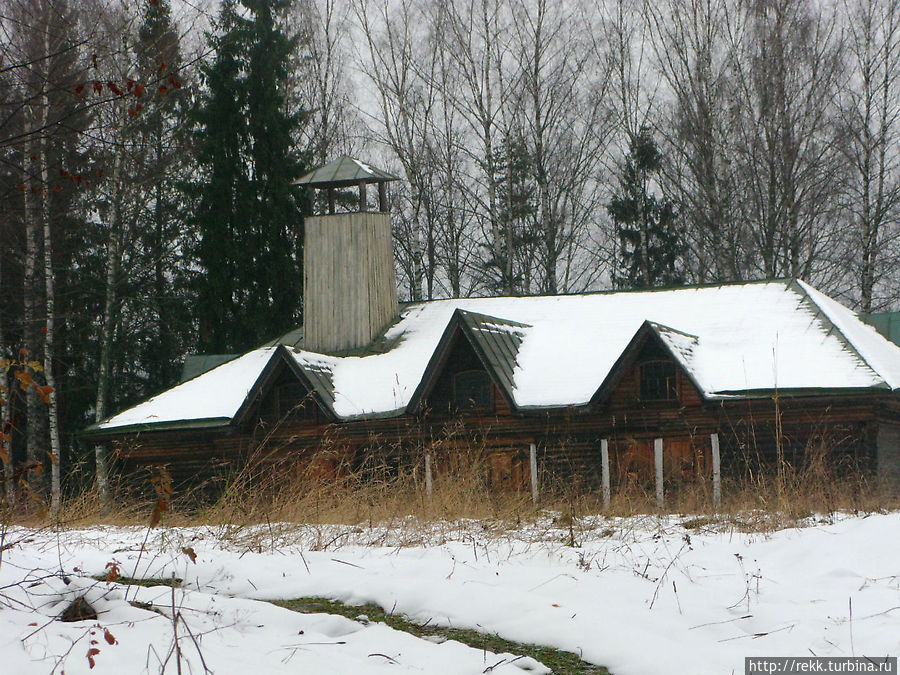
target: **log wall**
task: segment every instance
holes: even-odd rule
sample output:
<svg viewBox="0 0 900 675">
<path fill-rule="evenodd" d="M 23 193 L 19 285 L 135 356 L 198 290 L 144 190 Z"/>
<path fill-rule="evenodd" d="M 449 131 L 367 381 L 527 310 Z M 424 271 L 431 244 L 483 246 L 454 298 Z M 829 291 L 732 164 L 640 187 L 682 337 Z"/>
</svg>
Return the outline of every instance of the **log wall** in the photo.
<svg viewBox="0 0 900 675">
<path fill-rule="evenodd" d="M 624 374 L 609 400 L 596 406 L 516 412 L 496 385 L 491 384 L 491 408 L 458 412 L 453 409 L 453 375 L 458 372 L 482 368 L 469 342 L 460 339 L 453 346 L 420 415 L 331 423 L 306 398 L 290 400 L 292 391 L 298 398 L 304 393 L 288 386 L 291 379 L 278 378 L 244 427 L 208 432 L 154 432 L 121 444 L 118 455 L 130 470 L 166 463 L 178 481 L 219 480 L 226 467 L 240 468 L 251 456 L 279 466 L 291 461 L 327 477 L 345 469 L 382 476 L 422 462 L 425 453 L 430 454 L 435 477 L 455 466 L 463 456 L 477 456 L 484 466 L 486 481 L 498 489 L 526 489 L 531 478 L 527 452 L 531 443 L 537 445 L 542 489 L 598 489 L 601 482 L 600 440 L 608 440 L 612 486 L 653 484 L 653 440 L 664 439 L 663 467 L 666 484 L 679 485 L 707 478 L 711 472 L 710 433 L 720 436 L 722 475 L 736 477 L 774 468 L 781 461 L 799 471 L 819 461 L 834 469 L 871 471 L 900 464 L 900 402 L 891 394 L 858 394 L 705 401 L 687 377 L 678 373 L 678 400 L 640 401 L 639 360 Z"/>
</svg>

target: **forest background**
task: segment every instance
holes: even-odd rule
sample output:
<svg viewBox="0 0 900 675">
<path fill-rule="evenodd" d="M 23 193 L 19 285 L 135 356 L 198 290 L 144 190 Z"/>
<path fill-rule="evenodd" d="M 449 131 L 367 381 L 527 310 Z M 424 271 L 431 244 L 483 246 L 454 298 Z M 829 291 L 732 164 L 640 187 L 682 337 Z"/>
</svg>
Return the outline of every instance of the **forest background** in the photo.
<svg viewBox="0 0 900 675">
<path fill-rule="evenodd" d="M 396 263 L 402 299 L 564 293 L 799 276 L 863 313 L 900 306 L 900 6 L 892 0 L 347 0 L 223 0 L 221 4 L 183 0 L 0 0 L 0 450 L 8 498 L 24 491 L 57 506 L 64 489 L 106 482 L 106 451 L 82 445 L 76 433 L 92 422 L 175 384 L 188 353 L 239 353 L 302 324 L 302 197 L 291 181 L 316 166 L 349 153 L 401 176 L 391 187 Z"/>
</svg>

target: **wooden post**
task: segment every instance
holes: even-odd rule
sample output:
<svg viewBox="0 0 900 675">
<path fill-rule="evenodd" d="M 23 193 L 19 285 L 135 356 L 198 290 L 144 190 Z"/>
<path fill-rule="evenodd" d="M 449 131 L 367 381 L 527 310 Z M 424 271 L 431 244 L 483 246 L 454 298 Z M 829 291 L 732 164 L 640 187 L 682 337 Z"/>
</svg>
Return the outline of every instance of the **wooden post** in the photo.
<svg viewBox="0 0 900 675">
<path fill-rule="evenodd" d="M 610 477 L 608 439 L 601 439 L 601 474 L 603 501 L 604 509 L 609 509 L 611 500 Z"/>
<path fill-rule="evenodd" d="M 711 443 L 712 468 L 713 478 L 713 500 L 716 507 L 720 506 L 721 500 L 721 479 L 720 456 L 719 439 L 717 433 L 712 433 L 710 437 Z"/>
<path fill-rule="evenodd" d="M 328 212 L 329 214 L 334 215 L 335 211 L 335 189 L 332 187 L 327 187 Z"/>
<path fill-rule="evenodd" d="M 314 215 L 315 191 L 313 187 L 309 186 L 306 191 L 306 215 Z"/>
<path fill-rule="evenodd" d="M 379 210 L 382 212 L 388 212 L 388 206 L 386 188 L 386 182 L 378 182 L 379 204 Z"/>
<path fill-rule="evenodd" d="M 367 211 L 367 202 L 366 181 L 359 181 L 359 211 L 363 212 Z"/>
<path fill-rule="evenodd" d="M 530 462 L 531 491 L 533 504 L 537 505 L 538 497 L 538 489 L 537 466 L 536 447 L 535 443 L 531 443 L 529 456 Z"/>
<path fill-rule="evenodd" d="M 661 509 L 664 508 L 663 464 L 663 438 L 658 438 L 654 440 L 654 457 L 656 484 L 656 495 L 657 507 Z"/>
<path fill-rule="evenodd" d="M 425 453 L 425 476 L 426 494 L 428 498 L 431 498 L 433 489 L 432 478 L 431 461 L 431 457 L 430 453 Z"/>
</svg>

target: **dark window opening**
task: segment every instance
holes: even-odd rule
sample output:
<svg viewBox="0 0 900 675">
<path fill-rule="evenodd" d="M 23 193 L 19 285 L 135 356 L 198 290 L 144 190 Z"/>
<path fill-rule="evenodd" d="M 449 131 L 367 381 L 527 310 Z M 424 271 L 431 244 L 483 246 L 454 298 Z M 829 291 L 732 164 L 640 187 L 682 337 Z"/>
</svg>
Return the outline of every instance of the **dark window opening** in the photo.
<svg viewBox="0 0 900 675">
<path fill-rule="evenodd" d="M 453 378 L 454 390 L 454 404 L 456 410 L 475 410 L 488 409 L 492 406 L 490 377 L 485 371 L 477 370 L 459 372 Z"/>
<path fill-rule="evenodd" d="M 640 395 L 642 401 L 660 401 L 677 399 L 676 367 L 672 361 L 649 361 L 640 365 Z"/>
<path fill-rule="evenodd" d="M 315 405 L 305 387 L 299 382 L 284 383 L 275 389 L 277 412 L 279 419 L 293 419 L 297 420 L 315 417 Z"/>
</svg>

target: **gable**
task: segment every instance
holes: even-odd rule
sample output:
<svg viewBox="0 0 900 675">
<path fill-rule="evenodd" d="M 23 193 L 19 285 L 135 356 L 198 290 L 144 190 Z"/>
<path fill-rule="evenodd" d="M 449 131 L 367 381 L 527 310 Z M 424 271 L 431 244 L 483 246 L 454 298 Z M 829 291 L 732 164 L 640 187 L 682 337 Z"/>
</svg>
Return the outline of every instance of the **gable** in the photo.
<svg viewBox="0 0 900 675">
<path fill-rule="evenodd" d="M 316 418 L 332 419 L 336 418 L 328 400 L 323 394 L 317 377 L 311 378 L 304 368 L 294 359 L 283 345 L 279 345 L 262 371 L 239 409 L 232 419 L 232 424 L 237 425 L 245 424 L 254 417 L 260 415 L 264 412 L 269 415 L 277 413 L 288 414 L 293 410 L 299 415 L 303 414 L 310 415 L 312 405 L 316 410 Z"/>
<path fill-rule="evenodd" d="M 452 316 L 407 407 L 407 412 L 415 414 L 423 410 L 430 410 L 445 414 L 451 414 L 466 409 L 495 410 L 498 406 L 508 412 L 514 406 L 511 392 L 518 348 L 522 341 L 520 329 L 525 326 L 493 317 L 456 310 Z M 490 404 L 486 403 L 490 387 Z"/>
<path fill-rule="evenodd" d="M 274 379 L 267 391 L 261 393 L 256 409 L 250 416 L 255 417 L 268 424 L 278 424 L 284 422 L 302 422 L 310 424 L 318 424 L 323 416 L 315 399 L 315 394 L 286 367 Z"/>
<path fill-rule="evenodd" d="M 590 401 L 591 407 L 606 407 L 623 408 L 641 404 L 700 402 L 704 399 L 702 391 L 686 367 L 690 361 L 697 338 L 669 327 L 645 321 L 623 351 Z"/>
<path fill-rule="evenodd" d="M 599 404 L 612 410 L 621 410 L 649 406 L 672 406 L 699 405 L 704 398 L 689 376 L 681 362 L 658 340 L 647 339 L 631 360 L 621 363 L 621 371 L 610 391 L 598 400 Z"/>
<path fill-rule="evenodd" d="M 510 399 L 514 388 L 514 372 L 517 365 L 518 352 L 524 337 L 523 330 L 530 327 L 524 324 L 473 312 L 457 310 L 465 332 L 501 388 Z"/>
<path fill-rule="evenodd" d="M 491 374 L 485 367 L 472 345 L 462 333 L 457 333 L 453 339 L 442 368 L 436 377 L 430 390 L 425 396 L 420 407 L 424 411 L 440 415 L 451 415 L 463 412 L 473 412 L 492 413 L 499 407 L 508 410 L 509 406 Z"/>
</svg>

